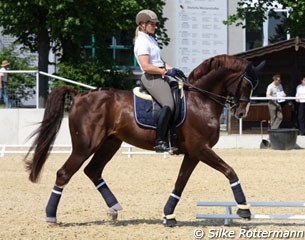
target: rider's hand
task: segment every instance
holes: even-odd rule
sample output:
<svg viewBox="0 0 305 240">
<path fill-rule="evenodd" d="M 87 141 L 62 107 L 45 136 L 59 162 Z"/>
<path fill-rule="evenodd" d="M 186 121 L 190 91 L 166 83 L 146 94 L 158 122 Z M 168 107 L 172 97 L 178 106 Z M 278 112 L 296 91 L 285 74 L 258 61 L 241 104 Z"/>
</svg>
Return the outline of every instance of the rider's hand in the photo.
<svg viewBox="0 0 305 240">
<path fill-rule="evenodd" d="M 175 77 L 174 78 L 178 75 L 177 74 L 176 68 L 171 68 L 173 69 L 168 69 L 165 74 L 166 75 L 171 77 Z"/>
<path fill-rule="evenodd" d="M 185 82 L 187 81 L 187 78 L 182 70 L 176 68 L 176 71 L 177 75 L 176 76 L 181 79 Z"/>
<path fill-rule="evenodd" d="M 170 76 L 176 78 L 176 77 L 182 79 L 184 81 L 188 80 L 187 79 L 187 78 L 183 72 L 182 70 L 176 68 L 172 68 L 172 69 L 167 70 L 165 74 L 165 75 Z"/>
</svg>

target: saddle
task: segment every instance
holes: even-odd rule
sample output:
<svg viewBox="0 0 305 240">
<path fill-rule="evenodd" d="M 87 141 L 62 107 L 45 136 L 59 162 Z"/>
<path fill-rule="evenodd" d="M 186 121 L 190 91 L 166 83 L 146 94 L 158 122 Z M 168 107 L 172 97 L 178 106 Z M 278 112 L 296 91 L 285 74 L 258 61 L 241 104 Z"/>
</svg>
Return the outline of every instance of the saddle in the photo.
<svg viewBox="0 0 305 240">
<path fill-rule="evenodd" d="M 134 99 L 134 106 L 135 120 L 139 126 L 147 128 L 156 129 L 157 125 L 157 121 L 161 110 L 161 106 L 159 104 L 146 90 L 143 86 L 138 86 L 133 89 Z M 177 82 L 172 82 L 174 83 L 169 83 L 171 88 L 174 101 L 174 111 L 169 127 L 169 141 L 170 145 L 176 144 L 177 138 L 176 132 L 176 128 L 183 124 L 185 120 L 186 116 L 186 101 L 183 89 L 183 84 L 177 84 Z"/>
</svg>

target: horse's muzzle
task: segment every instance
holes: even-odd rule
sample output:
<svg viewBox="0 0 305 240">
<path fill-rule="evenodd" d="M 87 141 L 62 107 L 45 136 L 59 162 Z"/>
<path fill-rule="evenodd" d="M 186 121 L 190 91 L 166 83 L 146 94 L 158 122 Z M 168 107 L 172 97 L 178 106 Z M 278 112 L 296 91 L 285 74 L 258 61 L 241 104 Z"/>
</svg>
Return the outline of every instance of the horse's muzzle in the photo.
<svg viewBox="0 0 305 240">
<path fill-rule="evenodd" d="M 248 113 L 250 104 L 247 104 L 245 108 L 236 108 L 235 113 L 236 114 L 234 114 L 237 119 L 239 119 L 246 118 Z"/>
<path fill-rule="evenodd" d="M 247 117 L 247 114 L 249 110 L 250 106 L 250 101 L 248 102 L 244 103 L 246 104 L 241 104 L 235 109 L 235 113 L 234 115 L 237 119 L 241 119 Z"/>
<path fill-rule="evenodd" d="M 235 113 L 235 117 L 238 119 L 241 119 L 246 117 L 247 116 L 247 112 L 245 111 L 238 111 L 238 109 Z"/>
</svg>

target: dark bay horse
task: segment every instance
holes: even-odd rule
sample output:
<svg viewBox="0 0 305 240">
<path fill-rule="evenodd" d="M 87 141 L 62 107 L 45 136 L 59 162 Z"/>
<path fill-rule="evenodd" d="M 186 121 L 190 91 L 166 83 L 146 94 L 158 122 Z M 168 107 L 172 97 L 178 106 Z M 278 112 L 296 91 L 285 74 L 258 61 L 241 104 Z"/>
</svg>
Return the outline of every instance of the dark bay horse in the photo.
<svg viewBox="0 0 305 240">
<path fill-rule="evenodd" d="M 104 199 L 113 218 L 117 217 L 118 212 L 122 207 L 103 179 L 102 174 L 105 167 L 120 147 L 123 141 L 143 149 L 152 150 L 155 142 L 155 130 L 142 128 L 137 125 L 134 114 L 133 94 L 128 91 L 107 88 L 94 90 L 83 93 L 78 93 L 71 88 L 63 86 L 55 89 L 51 92 L 47 101 L 43 119 L 40 126 L 35 133 L 36 137 L 30 150 L 34 150 L 34 156 L 30 159 L 26 155 L 26 167 L 30 173 L 29 178 L 32 182 L 36 182 L 47 158 L 48 153 L 60 127 L 64 112 L 65 98 L 69 94 L 73 96 L 73 103 L 69 112 L 69 125 L 72 142 L 72 153 L 64 164 L 57 172 L 57 178 L 46 208 L 47 222 L 55 223 L 57 209 L 64 186 L 69 182 L 71 178 L 91 155 L 93 156 L 83 171 L 91 180 Z M 230 104 L 233 108 L 234 113 L 237 118 L 246 117 L 252 91 L 258 83 L 257 71 L 259 66 L 255 67 L 247 60 L 227 55 L 219 55 L 205 61 L 193 70 L 189 76 L 185 91 L 187 102 L 187 109 L 186 120 L 177 130 L 179 148 L 184 157 L 174 188 L 164 208 L 164 223 L 168 226 L 174 226 L 176 223 L 174 211 L 188 180 L 197 164 L 203 162 L 224 174 L 228 179 L 238 206 L 237 214 L 244 218 L 250 218 L 251 213 L 237 175 L 233 169 L 211 150 L 219 139 L 220 125 L 219 120 L 225 104 Z"/>
</svg>

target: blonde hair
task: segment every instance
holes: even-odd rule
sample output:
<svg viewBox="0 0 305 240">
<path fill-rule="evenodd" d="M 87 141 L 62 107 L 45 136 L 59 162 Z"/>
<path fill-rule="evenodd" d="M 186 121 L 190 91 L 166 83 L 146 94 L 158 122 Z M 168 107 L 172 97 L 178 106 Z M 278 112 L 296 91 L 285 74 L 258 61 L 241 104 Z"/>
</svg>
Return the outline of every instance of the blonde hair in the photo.
<svg viewBox="0 0 305 240">
<path fill-rule="evenodd" d="M 144 28 L 140 25 L 138 25 L 135 31 L 135 40 L 138 36 L 138 32 L 140 31 L 144 32 Z"/>
</svg>

